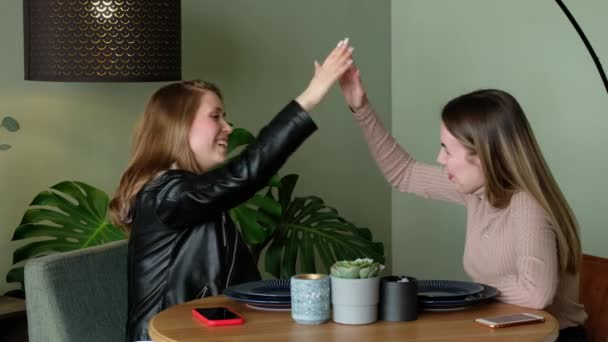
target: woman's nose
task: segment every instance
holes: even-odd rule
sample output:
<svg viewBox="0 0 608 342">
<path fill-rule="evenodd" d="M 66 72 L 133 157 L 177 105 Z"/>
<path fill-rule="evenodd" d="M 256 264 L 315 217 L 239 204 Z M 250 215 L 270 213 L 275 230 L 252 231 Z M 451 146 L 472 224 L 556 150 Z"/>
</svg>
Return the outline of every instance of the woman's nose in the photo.
<svg viewBox="0 0 608 342">
<path fill-rule="evenodd" d="M 229 134 L 230 133 L 233 131 L 232 125 L 229 123 L 225 121 L 223 123 L 223 130 Z"/>
<path fill-rule="evenodd" d="M 437 157 L 436 161 L 441 165 L 445 165 L 446 163 L 445 153 L 442 148 L 440 150 Z"/>
</svg>

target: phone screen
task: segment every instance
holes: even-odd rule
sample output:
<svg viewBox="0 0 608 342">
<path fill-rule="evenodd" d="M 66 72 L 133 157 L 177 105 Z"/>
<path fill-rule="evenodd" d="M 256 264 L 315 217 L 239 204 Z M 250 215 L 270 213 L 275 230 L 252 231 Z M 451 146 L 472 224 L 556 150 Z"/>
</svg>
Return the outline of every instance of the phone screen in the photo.
<svg viewBox="0 0 608 342">
<path fill-rule="evenodd" d="M 233 312 L 228 309 L 224 307 L 214 307 L 212 308 L 198 308 L 194 309 L 201 315 L 205 317 L 209 320 L 223 320 L 236 319 L 241 318 Z"/>
</svg>

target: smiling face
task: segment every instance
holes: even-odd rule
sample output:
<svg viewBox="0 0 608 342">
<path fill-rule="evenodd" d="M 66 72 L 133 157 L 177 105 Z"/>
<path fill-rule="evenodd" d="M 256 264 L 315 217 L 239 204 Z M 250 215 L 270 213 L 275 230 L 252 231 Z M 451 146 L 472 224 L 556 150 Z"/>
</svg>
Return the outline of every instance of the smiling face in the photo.
<svg viewBox="0 0 608 342">
<path fill-rule="evenodd" d="M 461 142 L 452 135 L 442 122 L 440 130 L 441 148 L 436 161 L 443 166 L 447 171 L 449 180 L 455 184 L 459 192 L 466 194 L 472 193 L 483 187 L 485 183 L 485 179 L 479 157 L 470 153 Z"/>
<path fill-rule="evenodd" d="M 226 160 L 228 142 L 228 137 L 232 130 L 231 126 L 225 121 L 225 115 L 224 106 L 220 98 L 213 91 L 206 91 L 202 94 L 201 103 L 195 115 L 189 134 L 189 145 L 200 167 L 205 171 L 215 167 L 222 163 Z"/>
</svg>

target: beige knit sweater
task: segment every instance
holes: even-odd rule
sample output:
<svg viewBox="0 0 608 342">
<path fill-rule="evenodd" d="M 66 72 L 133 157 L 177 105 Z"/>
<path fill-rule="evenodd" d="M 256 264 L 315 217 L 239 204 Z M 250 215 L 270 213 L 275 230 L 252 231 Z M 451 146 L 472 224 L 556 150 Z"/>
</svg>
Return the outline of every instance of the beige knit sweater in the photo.
<svg viewBox="0 0 608 342">
<path fill-rule="evenodd" d="M 582 324 L 587 317 L 583 307 L 578 300 L 579 275 L 564 274 L 559 271 L 555 233 L 549 225 L 544 211 L 530 195 L 522 192 L 514 195 L 509 206 L 504 209 L 497 209 L 491 206 L 485 197 L 483 188 L 472 194 L 459 193 L 441 168 L 415 161 L 396 141 L 383 126 L 371 105 L 354 114 L 354 116 L 361 128 L 374 158 L 388 182 L 400 191 L 411 193 L 427 198 L 449 201 L 464 205 L 467 210 L 467 222 L 466 241 L 463 259 L 464 269 L 473 281 L 493 286 L 499 289 L 500 293 L 498 299 L 506 303 L 537 309 L 546 309 L 559 320 L 561 329 Z"/>
</svg>

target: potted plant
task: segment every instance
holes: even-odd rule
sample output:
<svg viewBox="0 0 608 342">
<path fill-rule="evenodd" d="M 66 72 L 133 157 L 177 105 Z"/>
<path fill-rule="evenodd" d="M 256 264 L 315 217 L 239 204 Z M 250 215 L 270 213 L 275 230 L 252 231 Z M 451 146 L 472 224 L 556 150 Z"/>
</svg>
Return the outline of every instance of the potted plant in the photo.
<svg viewBox="0 0 608 342">
<path fill-rule="evenodd" d="M 375 322 L 378 316 L 379 289 L 380 283 L 379 274 L 385 266 L 368 258 L 351 261 L 338 261 L 331 268 L 331 300 L 333 307 L 333 320 L 338 323 L 347 324 L 367 324 Z"/>
</svg>

